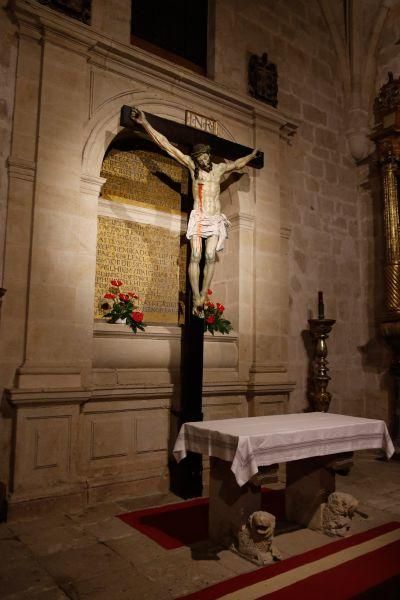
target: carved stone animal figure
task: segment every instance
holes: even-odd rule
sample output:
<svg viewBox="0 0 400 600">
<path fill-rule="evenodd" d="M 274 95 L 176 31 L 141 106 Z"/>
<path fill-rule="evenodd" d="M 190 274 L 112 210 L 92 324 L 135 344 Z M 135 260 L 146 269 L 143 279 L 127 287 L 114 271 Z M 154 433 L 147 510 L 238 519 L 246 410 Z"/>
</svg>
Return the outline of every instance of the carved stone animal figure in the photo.
<svg viewBox="0 0 400 600">
<path fill-rule="evenodd" d="M 273 515 L 264 511 L 256 511 L 250 515 L 246 524 L 243 525 L 238 535 L 238 552 L 242 555 L 260 565 L 267 564 L 275 560 L 281 560 L 281 555 L 273 544 L 273 537 L 276 521 Z"/>
<path fill-rule="evenodd" d="M 325 534 L 332 536 L 338 536 L 343 537 L 348 534 L 351 526 L 351 521 L 358 505 L 358 501 L 350 494 L 339 492 L 334 492 L 329 495 L 328 500 L 323 509 L 322 514 L 322 527 Z"/>
</svg>

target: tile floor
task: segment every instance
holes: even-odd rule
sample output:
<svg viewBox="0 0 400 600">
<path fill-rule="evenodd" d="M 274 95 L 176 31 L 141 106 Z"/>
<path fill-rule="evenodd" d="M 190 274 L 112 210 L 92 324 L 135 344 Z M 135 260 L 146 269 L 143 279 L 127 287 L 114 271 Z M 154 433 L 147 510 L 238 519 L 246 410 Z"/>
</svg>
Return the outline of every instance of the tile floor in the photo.
<svg viewBox="0 0 400 600">
<path fill-rule="evenodd" d="M 173 550 L 165 550 L 148 538 L 119 520 L 115 515 L 145 506 L 176 501 L 174 495 L 118 501 L 95 506 L 81 513 L 55 514 L 42 518 L 0 524 L 0 598 L 7 600 L 81 600 L 85 599 L 106 600 L 172 600 L 180 596 L 241 573 L 253 570 L 256 566 L 227 550 L 216 552 L 205 543 Z M 400 461 L 383 461 L 375 452 L 361 452 L 355 454 L 355 465 L 347 477 L 337 477 L 337 490 L 354 494 L 359 500 L 361 509 L 369 518 L 355 517 L 351 531 L 358 532 L 391 520 L 400 520 Z M 287 557 L 324 544 L 331 543 L 332 539 L 320 533 L 304 529 L 277 535 L 275 541 L 282 554 Z"/>
</svg>

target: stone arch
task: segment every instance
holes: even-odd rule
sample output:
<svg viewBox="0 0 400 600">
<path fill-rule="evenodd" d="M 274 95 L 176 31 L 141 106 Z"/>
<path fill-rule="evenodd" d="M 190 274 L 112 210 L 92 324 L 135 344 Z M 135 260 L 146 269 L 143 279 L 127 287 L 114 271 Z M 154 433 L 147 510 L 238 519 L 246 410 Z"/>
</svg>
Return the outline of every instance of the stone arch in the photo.
<svg viewBox="0 0 400 600">
<path fill-rule="evenodd" d="M 184 109 L 179 103 L 159 99 L 155 95 L 150 96 L 134 92 L 127 92 L 125 93 L 116 95 L 108 99 L 94 114 L 88 123 L 85 132 L 85 141 L 83 149 L 82 160 L 82 171 L 85 175 L 95 177 L 99 176 L 100 171 L 103 158 L 106 151 L 113 138 L 123 129 L 119 123 L 121 106 L 124 104 L 133 105 L 137 104 L 146 111 L 154 112 L 160 116 L 168 118 L 172 118 L 178 122 L 182 122 L 181 113 Z"/>
<path fill-rule="evenodd" d="M 184 124 L 185 109 L 197 110 L 176 98 L 162 97 L 155 92 L 138 92 L 132 90 L 109 97 L 92 115 L 85 128 L 83 137 L 81 179 L 81 194 L 89 196 L 88 200 L 92 205 L 92 213 L 97 215 L 97 203 L 104 180 L 100 174 L 105 153 L 113 140 L 124 128 L 120 126 L 120 112 L 122 105 L 137 105 L 145 111 Z M 251 222 L 251 231 L 253 231 L 253 218 L 249 215 L 248 202 L 248 188 L 252 186 L 247 173 L 238 183 L 234 183 L 227 195 L 230 204 L 228 214 L 232 222 L 232 237 L 237 236 L 250 218 Z M 239 263 L 238 259 L 240 242 L 238 236 L 237 243 L 232 243 L 228 256 L 228 251 L 224 252 L 223 262 L 229 261 L 231 271 L 237 271 Z M 219 121 L 220 131 L 223 137 L 235 141 L 235 137 L 229 129 Z M 93 243 L 92 252 L 95 264 L 97 236 L 93 236 Z M 95 275 L 93 272 L 93 298 L 95 293 L 94 285 Z M 93 227 L 97 229 L 97 220 L 93 219 Z M 96 208 L 92 204 L 94 200 L 96 204 Z M 240 276 L 236 272 L 235 279 Z M 221 301 L 227 301 L 222 296 Z"/>
<path fill-rule="evenodd" d="M 376 59 L 377 50 L 384 25 L 392 7 L 397 4 L 399 0 L 381 0 L 376 3 L 375 12 L 367 15 L 367 7 L 358 1 L 353 4 L 354 17 L 346 36 L 344 31 L 345 27 L 342 13 L 339 14 L 328 0 L 319 0 L 320 7 L 328 28 L 338 58 L 339 70 L 343 83 L 348 114 L 346 126 L 350 152 L 356 161 L 361 160 L 367 156 L 371 149 L 368 136 L 370 132 L 370 113 L 375 83 Z M 359 25 L 365 21 L 370 26 L 368 35 Z"/>
<path fill-rule="evenodd" d="M 98 178 L 105 152 L 115 136 L 123 129 L 119 123 L 120 111 L 123 104 L 140 106 L 144 111 L 152 112 L 158 116 L 170 119 L 182 124 L 184 120 L 185 109 L 189 108 L 176 100 L 161 98 L 154 94 L 150 96 L 144 93 L 131 91 L 118 94 L 110 98 L 97 109 L 87 124 L 84 134 L 84 143 L 82 155 L 82 173 L 86 176 Z M 221 130 L 226 138 L 235 141 L 233 134 L 223 123 L 219 122 Z"/>
</svg>

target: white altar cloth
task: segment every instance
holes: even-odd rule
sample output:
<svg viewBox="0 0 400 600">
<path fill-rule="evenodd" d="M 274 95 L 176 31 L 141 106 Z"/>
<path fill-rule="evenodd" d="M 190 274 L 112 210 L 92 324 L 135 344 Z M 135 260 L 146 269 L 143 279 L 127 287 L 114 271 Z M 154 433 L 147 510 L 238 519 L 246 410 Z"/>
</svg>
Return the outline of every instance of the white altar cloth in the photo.
<svg viewBox="0 0 400 600">
<path fill-rule="evenodd" d="M 232 463 L 231 469 L 239 486 L 243 485 L 258 471 L 258 467 L 316 456 L 321 456 L 364 449 L 383 448 L 389 459 L 395 451 L 384 421 L 322 412 L 305 413 L 230 419 L 199 422 L 189 422 L 182 425 L 173 450 L 173 454 L 179 463 L 189 451 L 216 457 Z"/>
</svg>

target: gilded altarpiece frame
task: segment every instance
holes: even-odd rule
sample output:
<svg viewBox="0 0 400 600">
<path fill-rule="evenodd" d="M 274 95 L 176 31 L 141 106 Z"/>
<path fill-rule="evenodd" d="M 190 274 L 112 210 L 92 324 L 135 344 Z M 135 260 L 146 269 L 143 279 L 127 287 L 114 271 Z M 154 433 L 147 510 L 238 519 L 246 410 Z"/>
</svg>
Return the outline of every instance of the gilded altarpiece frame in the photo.
<svg viewBox="0 0 400 600">
<path fill-rule="evenodd" d="M 187 214 L 183 209 L 188 191 L 188 174 L 186 170 L 170 158 L 155 151 L 146 149 L 124 150 L 113 148 L 106 154 L 100 175 L 106 179 L 99 202 L 94 313 L 96 319 L 102 318 L 101 304 L 104 293 L 108 291 L 111 279 L 118 278 L 124 282 L 124 290 L 134 291 L 140 298 L 140 308 L 144 310 L 146 323 L 167 324 L 178 324 L 183 319 L 186 281 L 186 241 L 184 233 L 186 229 Z"/>
</svg>

